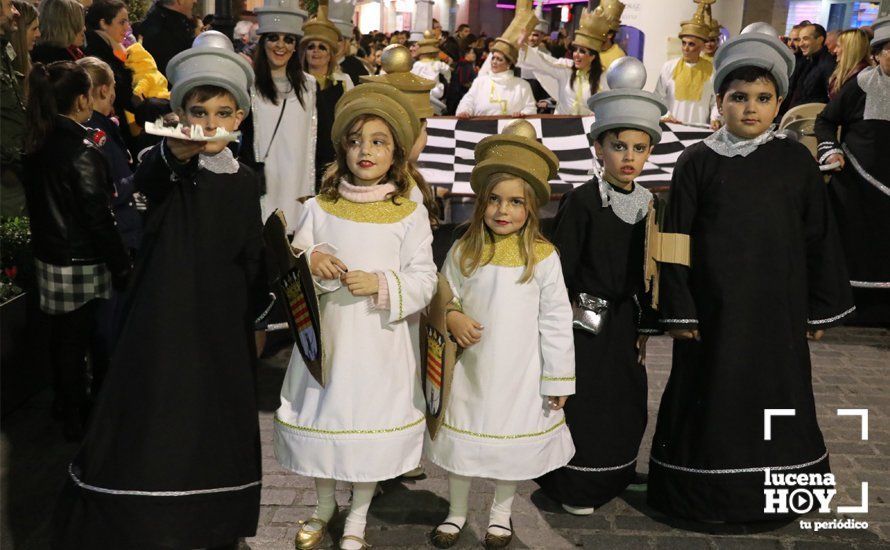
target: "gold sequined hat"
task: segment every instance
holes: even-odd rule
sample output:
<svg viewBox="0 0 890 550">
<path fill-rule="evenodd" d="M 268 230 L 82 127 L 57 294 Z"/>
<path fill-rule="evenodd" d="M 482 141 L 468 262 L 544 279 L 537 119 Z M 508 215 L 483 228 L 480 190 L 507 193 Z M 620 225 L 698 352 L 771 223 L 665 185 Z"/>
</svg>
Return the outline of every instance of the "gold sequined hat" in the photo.
<svg viewBox="0 0 890 550">
<path fill-rule="evenodd" d="M 418 118 L 423 119 L 432 117 L 435 113 L 432 106 L 429 93 L 436 85 L 435 81 L 419 76 L 411 72 L 413 61 L 409 50 L 405 46 L 397 44 L 391 44 L 384 49 L 381 59 L 381 65 L 386 74 L 370 76 L 365 74 L 359 78 L 361 82 L 386 84 L 395 87 L 407 97 L 411 106 Z"/>
<path fill-rule="evenodd" d="M 513 19 L 501 35 L 491 44 L 491 50 L 500 52 L 514 64 L 517 62 L 519 53 L 518 40 L 522 34 L 530 35 L 538 23 L 538 20 L 532 8 L 532 0 L 518 0 L 516 3 L 516 9 Z"/>
<path fill-rule="evenodd" d="M 438 55 L 440 52 L 438 45 L 438 40 L 432 30 L 426 30 L 423 34 L 424 38 L 417 42 L 418 46 L 417 55 L 434 54 Z"/>
<path fill-rule="evenodd" d="M 719 22 L 715 19 L 711 19 L 711 24 L 709 38 L 711 40 L 719 40 L 720 36 L 720 32 L 721 26 Z"/>
<path fill-rule="evenodd" d="M 421 124 L 417 116 L 409 106 L 410 102 L 402 92 L 390 85 L 378 83 L 367 83 L 358 86 L 346 92 L 335 105 L 335 118 L 331 130 L 332 142 L 336 146 L 352 126 L 354 120 L 361 115 L 373 115 L 385 120 L 395 133 L 395 140 L 405 155 L 411 150 L 421 131 Z"/>
<path fill-rule="evenodd" d="M 339 43 L 342 38 L 340 31 L 337 28 L 328 18 L 328 4 L 327 0 L 319 0 L 316 16 L 303 25 L 303 30 L 304 34 L 301 40 L 301 45 L 305 45 L 311 41 L 319 41 L 323 42 L 329 46 L 332 56 L 335 56 L 339 48 Z"/>
<path fill-rule="evenodd" d="M 476 165 L 471 174 L 470 185 L 477 195 L 481 193 L 491 175 L 498 173 L 509 173 L 522 179 L 531 185 L 535 192 L 539 206 L 549 203 L 551 192 L 549 181 L 556 178 L 559 161 L 554 153 L 537 141 L 536 129 L 528 121 L 518 120 L 507 126 L 501 134 L 489 136 L 480 141 L 474 151 Z"/>
<path fill-rule="evenodd" d="M 682 22 L 679 36 L 692 36 L 707 41 L 711 35 L 712 16 L 711 15 L 711 5 L 717 0 L 694 0 L 698 5 L 696 12 L 690 20 Z"/>
<path fill-rule="evenodd" d="M 620 21 L 625 5 L 617 0 L 605 0 L 594 10 L 583 9 L 580 20 L 579 27 L 576 31 L 572 44 L 596 51 L 602 51 L 604 43 L 610 33 L 617 30 L 620 25 Z"/>
</svg>

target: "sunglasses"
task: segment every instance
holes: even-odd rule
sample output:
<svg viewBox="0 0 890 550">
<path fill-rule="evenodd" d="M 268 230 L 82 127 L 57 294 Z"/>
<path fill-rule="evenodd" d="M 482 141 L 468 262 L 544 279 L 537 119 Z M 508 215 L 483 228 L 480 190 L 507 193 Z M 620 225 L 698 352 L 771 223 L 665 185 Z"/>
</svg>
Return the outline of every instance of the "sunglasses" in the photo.
<svg viewBox="0 0 890 550">
<path fill-rule="evenodd" d="M 306 49 L 311 51 L 312 50 L 319 50 L 323 52 L 327 52 L 328 51 L 328 47 L 326 45 L 322 44 L 317 44 L 311 43 L 313 44 L 308 45 Z"/>
<path fill-rule="evenodd" d="M 286 45 L 296 45 L 296 36 L 288 34 L 268 33 L 265 36 L 267 42 L 275 43 L 282 39 Z"/>
</svg>

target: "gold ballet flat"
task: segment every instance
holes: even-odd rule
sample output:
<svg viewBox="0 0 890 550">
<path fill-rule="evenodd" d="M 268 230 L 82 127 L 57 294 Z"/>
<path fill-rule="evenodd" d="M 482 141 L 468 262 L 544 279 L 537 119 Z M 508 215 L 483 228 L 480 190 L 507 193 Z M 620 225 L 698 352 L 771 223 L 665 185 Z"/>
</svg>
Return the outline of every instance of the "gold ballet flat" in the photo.
<svg viewBox="0 0 890 550">
<path fill-rule="evenodd" d="M 347 540 L 355 542 L 361 545 L 361 550 L 371 549 L 369 548 L 373 547 L 363 539 L 357 536 L 353 535 L 343 535 L 340 540 L 340 546 L 342 549 L 342 542 Z"/>
<path fill-rule="evenodd" d="M 513 528 L 512 519 L 510 520 L 510 528 L 499 525 L 490 525 L 489 528 L 495 527 L 509 531 L 509 535 L 495 535 L 488 531 L 486 533 L 483 542 L 484 549 L 495 549 L 506 548 L 511 543 L 513 535 Z"/>
<path fill-rule="evenodd" d="M 430 541 L 436 548 L 445 549 L 450 548 L 456 544 L 460 536 L 463 527 L 451 522 L 443 522 L 430 533 Z M 439 530 L 439 527 L 444 525 L 452 526 L 458 529 L 458 532 L 454 533 L 449 533 Z"/>
<path fill-rule="evenodd" d="M 315 517 L 300 522 L 301 527 L 294 539 L 294 545 L 297 550 L 313 550 L 319 547 L 323 541 L 328 530 L 328 525 L 330 521 L 325 521 Z M 317 529 L 306 529 L 307 526 L 317 527 Z"/>
</svg>

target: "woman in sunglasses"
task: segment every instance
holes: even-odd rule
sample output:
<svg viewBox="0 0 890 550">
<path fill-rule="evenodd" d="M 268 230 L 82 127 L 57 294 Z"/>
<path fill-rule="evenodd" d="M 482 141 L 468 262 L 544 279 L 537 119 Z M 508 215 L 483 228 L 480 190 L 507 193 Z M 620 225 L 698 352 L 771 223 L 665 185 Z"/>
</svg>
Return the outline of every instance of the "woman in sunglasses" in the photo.
<svg viewBox="0 0 890 550">
<path fill-rule="evenodd" d="M 312 124 L 316 101 L 314 80 L 303 72 L 297 49 L 306 13 L 293 4 L 257 9 L 259 42 L 253 56 L 255 83 L 251 91 L 251 113 L 242 126 L 244 140 L 239 156 L 260 173 L 263 186 L 261 198 L 262 214 L 264 220 L 277 209 L 283 210 L 291 231 L 296 229 L 301 206 L 297 198 L 314 195 L 314 175 L 310 167 L 314 167 L 315 139 Z"/>
<path fill-rule="evenodd" d="M 569 49 L 572 56 L 571 60 L 564 58 L 557 59 L 536 48 L 527 48 L 525 34 L 519 38 L 521 50 L 517 64 L 520 68 L 532 71 L 537 79 L 551 96 L 557 99 L 555 115 L 588 115 L 592 113 L 587 104 L 587 100 L 599 91 L 603 72 L 599 57 L 606 35 L 600 35 L 592 27 L 592 17 L 585 12 Z"/>
<path fill-rule="evenodd" d="M 328 18 L 326 2 L 319 2 L 317 16 L 305 24 L 301 47 L 302 64 L 303 70 L 311 75 L 316 82 L 317 138 L 315 154 L 315 192 L 319 189 L 325 170 L 335 159 L 335 151 L 331 138 L 331 129 L 333 125 L 335 105 L 345 92 L 354 87 L 352 80 L 339 70 L 338 59 L 339 46 L 342 36 L 339 30 Z"/>
</svg>

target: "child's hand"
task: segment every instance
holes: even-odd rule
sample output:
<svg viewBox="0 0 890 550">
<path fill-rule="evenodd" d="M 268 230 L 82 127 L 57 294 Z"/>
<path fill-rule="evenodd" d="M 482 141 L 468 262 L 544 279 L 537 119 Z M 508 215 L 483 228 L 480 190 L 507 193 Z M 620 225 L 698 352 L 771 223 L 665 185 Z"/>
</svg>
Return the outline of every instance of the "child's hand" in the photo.
<svg viewBox="0 0 890 550">
<path fill-rule="evenodd" d="M 816 330 L 814 331 L 807 331 L 807 338 L 810 340 L 816 341 L 820 340 L 823 336 L 825 331 L 823 330 Z"/>
<path fill-rule="evenodd" d="M 697 341 L 701 339 L 698 329 L 673 329 L 668 331 L 671 337 L 677 340 L 684 340 L 693 339 Z"/>
<path fill-rule="evenodd" d="M 183 163 L 188 161 L 193 157 L 204 151 L 208 142 L 198 142 L 185 139 L 166 138 L 166 144 L 177 160 Z M 184 136 L 186 130 L 183 128 Z"/>
<path fill-rule="evenodd" d="M 558 410 L 562 409 L 567 401 L 568 396 L 546 396 L 547 403 L 550 410 Z"/>
<path fill-rule="evenodd" d="M 350 293 L 356 296 L 371 296 L 378 293 L 379 289 L 378 274 L 355 270 L 357 271 L 347 272 L 340 276 L 341 282 L 346 285 Z"/>
<path fill-rule="evenodd" d="M 339 279 L 342 273 L 348 272 L 346 265 L 335 256 L 318 251 L 314 251 L 311 256 L 311 272 L 313 276 L 325 279 Z"/>
<path fill-rule="evenodd" d="M 468 316 L 461 312 L 457 311 L 452 311 L 447 314 L 446 321 L 448 330 L 460 346 L 464 348 L 468 348 L 481 340 L 483 326 Z"/>
</svg>

